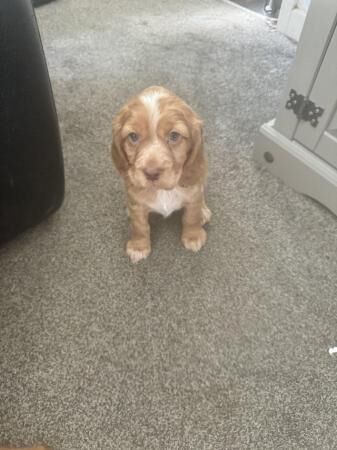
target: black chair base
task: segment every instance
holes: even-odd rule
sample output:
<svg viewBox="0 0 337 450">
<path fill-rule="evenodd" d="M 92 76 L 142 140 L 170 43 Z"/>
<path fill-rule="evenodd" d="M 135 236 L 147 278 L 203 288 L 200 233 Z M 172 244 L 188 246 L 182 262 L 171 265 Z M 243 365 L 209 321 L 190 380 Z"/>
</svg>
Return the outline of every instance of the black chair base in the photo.
<svg viewBox="0 0 337 450">
<path fill-rule="evenodd" d="M 34 7 L 37 7 L 53 1 L 55 0 L 32 0 L 32 3 Z"/>
<path fill-rule="evenodd" d="M 58 209 L 62 203 L 64 194 L 64 174 L 60 135 L 52 90 L 43 50 L 31 0 L 0 0 L 0 9 L 1 24 L 0 31 L 0 88 L 1 96 L 0 119 L 0 244 L 14 237 L 19 233 L 38 223 Z"/>
</svg>

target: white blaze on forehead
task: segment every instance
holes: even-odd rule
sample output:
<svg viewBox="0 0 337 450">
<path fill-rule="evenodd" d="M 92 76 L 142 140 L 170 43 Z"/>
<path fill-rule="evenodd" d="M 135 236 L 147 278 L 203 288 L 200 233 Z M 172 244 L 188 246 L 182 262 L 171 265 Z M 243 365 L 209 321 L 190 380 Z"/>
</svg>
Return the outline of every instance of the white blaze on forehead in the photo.
<svg viewBox="0 0 337 450">
<path fill-rule="evenodd" d="M 166 95 L 162 92 L 154 90 L 155 91 L 149 91 L 148 93 L 141 95 L 140 99 L 146 107 L 148 111 L 149 115 L 150 123 L 152 130 L 155 131 L 160 117 L 160 113 L 159 102 L 160 99 Z"/>
</svg>

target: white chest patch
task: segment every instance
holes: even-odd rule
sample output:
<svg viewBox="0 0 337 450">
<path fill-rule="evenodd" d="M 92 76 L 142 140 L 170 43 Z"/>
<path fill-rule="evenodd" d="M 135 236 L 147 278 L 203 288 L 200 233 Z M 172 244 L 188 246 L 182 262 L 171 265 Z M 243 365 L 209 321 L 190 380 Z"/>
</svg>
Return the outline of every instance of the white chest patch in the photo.
<svg viewBox="0 0 337 450">
<path fill-rule="evenodd" d="M 167 217 L 175 211 L 181 209 L 183 206 L 184 196 L 182 191 L 178 189 L 171 190 L 158 190 L 156 199 L 150 206 L 153 212 L 157 212 L 165 217 Z"/>
</svg>

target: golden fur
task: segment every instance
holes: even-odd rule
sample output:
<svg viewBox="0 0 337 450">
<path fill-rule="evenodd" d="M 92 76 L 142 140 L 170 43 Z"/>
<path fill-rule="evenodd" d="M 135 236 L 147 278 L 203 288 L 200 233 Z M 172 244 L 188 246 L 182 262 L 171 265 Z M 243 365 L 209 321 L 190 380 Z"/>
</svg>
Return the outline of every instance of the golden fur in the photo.
<svg viewBox="0 0 337 450">
<path fill-rule="evenodd" d="M 210 220 L 211 214 L 204 201 L 204 188 L 207 172 L 207 166 L 203 149 L 202 122 L 189 106 L 181 99 L 169 91 L 161 87 L 151 87 L 143 91 L 131 100 L 122 108 L 113 121 L 113 133 L 112 156 L 115 165 L 124 180 L 127 193 L 128 211 L 131 223 L 131 235 L 127 245 L 127 252 L 133 262 L 137 262 L 149 255 L 151 250 L 150 229 L 148 218 L 150 212 L 158 212 L 166 216 L 176 209 L 184 208 L 183 219 L 182 242 L 187 249 L 198 251 L 206 242 L 206 232 L 202 226 Z"/>
</svg>

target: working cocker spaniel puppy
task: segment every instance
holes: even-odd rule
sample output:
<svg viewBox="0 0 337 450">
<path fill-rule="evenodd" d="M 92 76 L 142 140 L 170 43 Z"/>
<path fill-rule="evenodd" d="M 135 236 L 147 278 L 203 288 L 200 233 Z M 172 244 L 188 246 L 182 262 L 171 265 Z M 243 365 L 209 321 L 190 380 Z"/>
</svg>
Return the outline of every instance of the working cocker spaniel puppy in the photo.
<svg viewBox="0 0 337 450">
<path fill-rule="evenodd" d="M 210 219 L 211 213 L 206 205 L 204 197 L 204 187 L 207 171 L 207 167 L 203 149 L 202 122 L 189 106 L 181 99 L 169 91 L 161 87 L 150 87 L 129 101 L 116 116 L 113 122 L 113 133 L 112 156 L 116 167 L 123 178 L 126 186 L 128 211 L 131 224 L 131 235 L 127 245 L 127 253 L 134 263 L 147 257 L 151 252 L 149 213 L 156 212 L 166 217 L 176 210 L 184 208 L 182 222 L 182 241 L 185 248 L 196 252 L 205 244 L 207 235 L 203 227 Z"/>
</svg>

